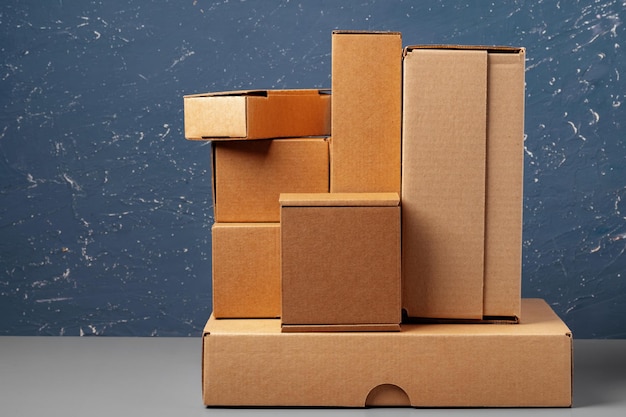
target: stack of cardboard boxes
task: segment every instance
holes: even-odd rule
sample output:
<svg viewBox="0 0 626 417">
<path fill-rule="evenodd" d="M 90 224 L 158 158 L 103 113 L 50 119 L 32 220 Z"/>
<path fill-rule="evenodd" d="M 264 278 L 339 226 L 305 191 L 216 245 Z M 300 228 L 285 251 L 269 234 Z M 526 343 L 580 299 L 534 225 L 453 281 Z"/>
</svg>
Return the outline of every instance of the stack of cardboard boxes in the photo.
<svg viewBox="0 0 626 417">
<path fill-rule="evenodd" d="M 281 192 L 305 193 L 329 193 L 329 153 L 327 136 L 330 130 L 330 96 L 327 90 L 293 90 L 288 91 L 244 91 L 196 95 L 185 98 L 185 128 L 187 138 L 212 138 L 213 197 L 215 222 L 212 228 L 213 266 L 213 315 L 217 318 L 280 318 L 280 213 L 279 196 Z"/>
<path fill-rule="evenodd" d="M 377 406 L 452 407 L 571 406 L 572 333 L 543 300 L 521 300 L 522 169 L 523 165 L 524 48 L 414 45 L 403 49 L 400 32 L 335 31 L 332 35 L 332 103 L 329 91 L 309 90 L 242 91 L 185 96 L 185 137 L 211 140 L 215 213 L 213 232 L 213 312 L 203 333 L 203 401 L 207 406 Z"/>
</svg>

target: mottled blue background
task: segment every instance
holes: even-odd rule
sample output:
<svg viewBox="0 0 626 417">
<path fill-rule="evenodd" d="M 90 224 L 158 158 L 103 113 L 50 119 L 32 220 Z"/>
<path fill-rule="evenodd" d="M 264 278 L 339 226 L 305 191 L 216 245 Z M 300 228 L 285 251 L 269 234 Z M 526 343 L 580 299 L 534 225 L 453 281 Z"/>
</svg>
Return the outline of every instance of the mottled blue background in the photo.
<svg viewBox="0 0 626 417">
<path fill-rule="evenodd" d="M 73 335 L 198 336 L 211 310 L 210 286 L 212 205 L 207 144 L 183 140 L 183 94 L 247 88 L 301 88 L 330 86 L 331 30 L 338 29 L 401 30 L 404 44 L 430 43 L 501 44 L 527 47 L 523 296 L 545 298 L 580 338 L 626 338 L 626 142 L 624 137 L 626 80 L 624 2 L 612 0 L 558 1 L 345 1 L 65 0 L 5 0 L 0 7 L 0 335 Z"/>
</svg>

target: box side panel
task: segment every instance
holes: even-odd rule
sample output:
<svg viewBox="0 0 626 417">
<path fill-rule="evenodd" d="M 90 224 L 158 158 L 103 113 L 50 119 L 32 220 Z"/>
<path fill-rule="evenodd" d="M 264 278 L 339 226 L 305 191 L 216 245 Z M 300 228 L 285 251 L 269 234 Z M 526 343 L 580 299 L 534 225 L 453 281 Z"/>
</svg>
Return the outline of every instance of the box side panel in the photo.
<svg viewBox="0 0 626 417">
<path fill-rule="evenodd" d="M 278 222 L 280 218 L 279 195 L 283 192 L 301 192 L 324 193 L 329 191 L 329 162 L 328 141 L 322 138 L 303 138 L 301 139 L 285 139 L 250 141 L 236 141 L 215 143 L 215 182 L 216 186 L 215 217 L 217 222 Z"/>
<path fill-rule="evenodd" d="M 212 228 L 213 312 L 216 318 L 231 318 L 280 317 L 280 225 L 276 223 L 215 223 Z"/>
<path fill-rule="evenodd" d="M 494 316 L 520 316 L 521 285 L 522 212 L 523 202 L 523 172 L 524 86 L 524 54 L 510 54 L 490 53 L 489 57 L 488 106 L 489 119 L 488 124 L 486 213 L 484 314 Z"/>
<path fill-rule="evenodd" d="M 346 378 L 345 373 L 351 361 L 359 357 L 357 346 L 335 350 L 325 334 L 278 334 L 276 335 L 222 335 L 209 338 L 205 352 L 205 373 L 204 388 L 206 405 L 221 406 L 328 406 L 363 407 L 363 399 L 358 386 L 354 388 L 352 378 Z M 382 367 L 382 359 L 378 359 Z M 361 381 L 354 381 L 361 385 Z"/>
<path fill-rule="evenodd" d="M 205 386 L 205 381 L 207 381 L 207 376 L 210 372 L 208 370 L 208 363 L 206 360 L 207 356 L 207 349 L 206 342 L 207 338 L 210 334 L 209 325 L 210 327 L 210 318 L 205 325 L 203 331 L 202 336 L 201 367 L 202 365 L 201 374 L 201 391 L 204 404 L 207 404 L 207 400 Z"/>
<path fill-rule="evenodd" d="M 413 406 L 446 407 L 566 407 L 571 405 L 571 389 L 570 338 L 564 335 L 483 335 L 457 336 L 451 334 L 447 337 L 412 338 L 402 345 L 402 358 L 408 358 L 417 353 L 416 364 L 407 364 L 406 377 L 410 373 L 412 377 L 406 390 Z"/>
<path fill-rule="evenodd" d="M 401 73 L 402 47 L 400 34 L 352 33 L 337 33 L 332 35 L 332 129 L 331 192 L 400 192 L 401 122 Z"/>
<path fill-rule="evenodd" d="M 400 207 L 283 207 L 281 213 L 282 322 L 286 324 L 380 324 L 399 323 L 401 318 L 400 271 Z"/>
<path fill-rule="evenodd" d="M 246 137 L 247 133 L 246 120 L 246 106 L 245 97 L 230 96 L 228 97 L 196 97 L 186 97 L 183 99 L 184 105 L 184 113 L 185 135 L 186 139 L 201 139 L 215 137 L 237 137 L 241 138 Z"/>
<path fill-rule="evenodd" d="M 317 136 L 330 136 L 331 124 L 331 94 L 282 94 L 276 92 L 265 97 L 248 97 L 248 139 Z"/>
<path fill-rule="evenodd" d="M 486 138 L 487 55 L 486 51 L 462 51 L 416 50 L 406 56 L 404 62 L 403 176 L 402 191 L 403 237 L 403 277 L 404 307 L 410 316 L 440 318 L 481 318 L 483 314 L 483 292 Z"/>
<path fill-rule="evenodd" d="M 215 159 L 216 149 L 215 142 L 209 142 L 210 150 L 210 163 L 211 183 L 211 187 L 212 197 L 211 201 L 213 206 L 214 216 L 215 219 L 217 212 L 217 208 L 215 203 L 216 201 L 216 182 L 215 167 L 216 169 Z"/>
</svg>

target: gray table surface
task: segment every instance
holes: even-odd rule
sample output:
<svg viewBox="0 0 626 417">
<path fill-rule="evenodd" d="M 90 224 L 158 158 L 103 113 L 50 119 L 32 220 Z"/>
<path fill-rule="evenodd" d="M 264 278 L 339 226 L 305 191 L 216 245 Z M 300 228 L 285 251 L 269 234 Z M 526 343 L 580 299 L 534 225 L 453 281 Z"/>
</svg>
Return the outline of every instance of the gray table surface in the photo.
<svg viewBox="0 0 626 417">
<path fill-rule="evenodd" d="M 4 416 L 198 416 L 257 416 L 328 415 L 401 416 L 484 415 L 583 416 L 626 416 L 626 340 L 574 340 L 574 406 L 570 408 L 540 409 L 415 409 L 407 408 L 383 409 L 251 409 L 204 408 L 201 398 L 201 338 L 31 337 L 2 336 L 0 340 L 0 414 Z"/>
</svg>

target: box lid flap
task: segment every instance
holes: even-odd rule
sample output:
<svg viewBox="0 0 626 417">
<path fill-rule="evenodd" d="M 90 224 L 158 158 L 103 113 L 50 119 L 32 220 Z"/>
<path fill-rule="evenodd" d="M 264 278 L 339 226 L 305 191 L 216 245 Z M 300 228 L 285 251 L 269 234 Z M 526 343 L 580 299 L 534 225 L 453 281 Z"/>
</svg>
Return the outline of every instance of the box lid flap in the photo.
<svg viewBox="0 0 626 417">
<path fill-rule="evenodd" d="M 385 35 L 401 35 L 401 32 L 395 31 L 378 31 L 356 30 L 334 30 L 333 29 L 332 34 L 357 34 L 364 35 L 362 34 L 368 35 L 366 34 Z"/>
<path fill-rule="evenodd" d="M 280 90 L 278 89 L 270 90 L 257 89 L 253 90 L 236 90 L 230 91 L 210 92 L 186 95 L 183 98 L 208 97 L 242 96 L 249 97 L 264 97 L 282 95 L 296 95 L 300 96 L 311 95 L 330 94 L 330 89 L 284 89 Z"/>
<path fill-rule="evenodd" d="M 285 207 L 292 206 L 317 206 L 340 207 L 380 206 L 398 206 L 400 202 L 399 194 L 393 193 L 281 193 L 279 199 L 281 206 Z"/>
<path fill-rule="evenodd" d="M 496 45 L 488 46 L 490 45 L 459 45 L 453 44 L 449 45 L 439 44 L 433 44 L 431 45 L 409 45 L 404 48 L 404 56 L 413 50 L 418 49 L 434 49 L 457 50 L 485 50 L 489 53 L 525 53 L 525 48 L 521 47 L 517 47 Z"/>
</svg>

